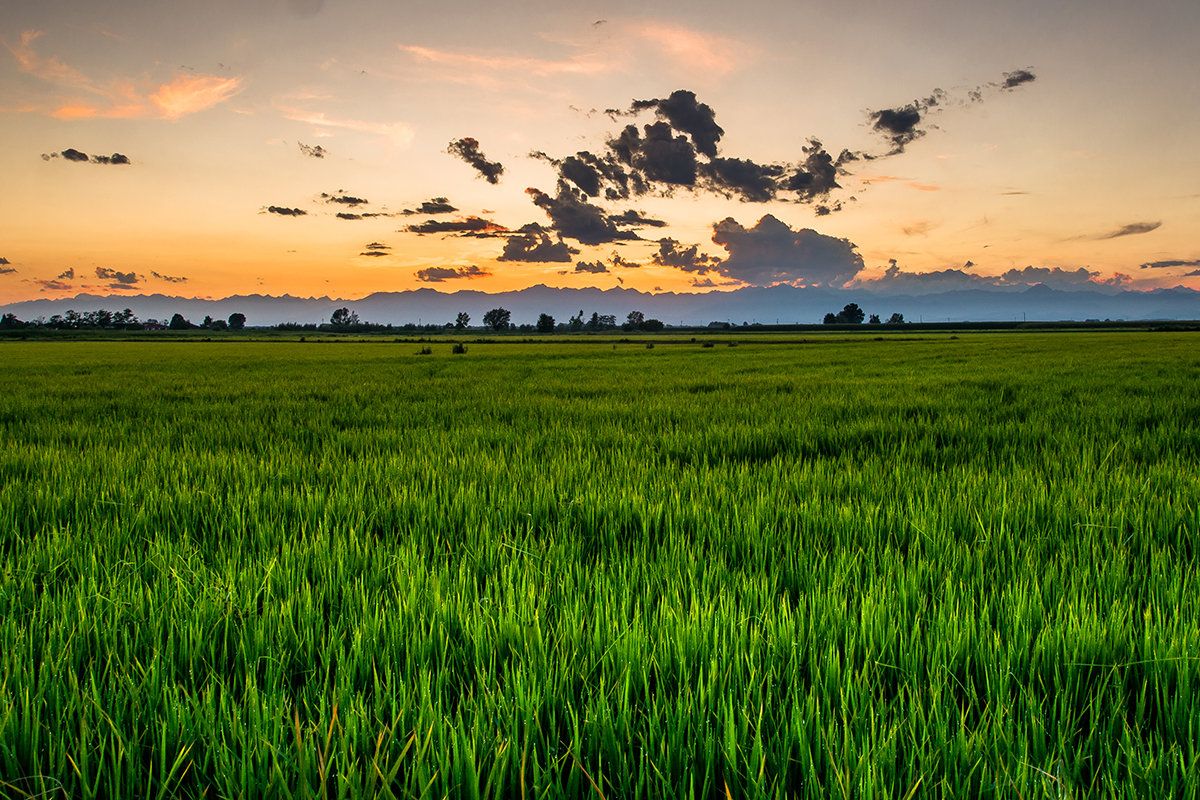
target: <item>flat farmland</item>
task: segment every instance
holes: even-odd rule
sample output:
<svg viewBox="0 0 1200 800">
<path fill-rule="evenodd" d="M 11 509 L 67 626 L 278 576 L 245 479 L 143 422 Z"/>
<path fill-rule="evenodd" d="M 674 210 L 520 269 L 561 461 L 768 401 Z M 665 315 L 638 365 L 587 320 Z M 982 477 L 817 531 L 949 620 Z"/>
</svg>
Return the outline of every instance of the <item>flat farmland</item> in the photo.
<svg viewBox="0 0 1200 800">
<path fill-rule="evenodd" d="M 1182 332 L 823 336 L 797 341 L 681 340 L 472 343 L 458 356 L 448 343 L 342 342 L 0 342 L 0 797 L 699 797 L 1196 797 L 1200 776 L 1200 337 Z"/>
</svg>

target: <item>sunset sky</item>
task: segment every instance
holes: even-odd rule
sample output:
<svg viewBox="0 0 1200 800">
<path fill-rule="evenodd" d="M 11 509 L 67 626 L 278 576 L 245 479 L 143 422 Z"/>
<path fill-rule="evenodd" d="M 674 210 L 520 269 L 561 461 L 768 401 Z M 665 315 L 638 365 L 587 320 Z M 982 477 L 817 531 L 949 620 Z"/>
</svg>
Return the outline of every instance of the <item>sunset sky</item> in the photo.
<svg viewBox="0 0 1200 800">
<path fill-rule="evenodd" d="M 698 292 L 785 283 L 916 293 L 973 286 L 1138 289 L 1200 285 L 1200 53 L 1200 4 L 1190 1 L 946 2 L 460 2 L 453 4 L 303 0 L 6 3 L 0 18 L 0 302 L 90 293 L 218 297 L 255 293 L 345 297 L 423 287 L 499 292 L 534 285 Z"/>
</svg>

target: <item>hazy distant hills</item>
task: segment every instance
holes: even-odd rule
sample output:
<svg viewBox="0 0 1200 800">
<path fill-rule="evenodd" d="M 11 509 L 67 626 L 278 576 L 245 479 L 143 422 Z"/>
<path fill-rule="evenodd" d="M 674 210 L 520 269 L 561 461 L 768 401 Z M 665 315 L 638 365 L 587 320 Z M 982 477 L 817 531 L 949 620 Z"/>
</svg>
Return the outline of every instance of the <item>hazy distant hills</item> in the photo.
<svg viewBox="0 0 1200 800">
<path fill-rule="evenodd" d="M 513 324 L 534 323 L 540 313 L 548 313 L 563 322 L 579 312 L 615 315 L 620 322 L 633 309 L 671 325 L 704 325 L 714 321 L 813 324 L 852 301 L 885 319 L 897 311 L 909 321 L 1048 321 L 1098 319 L 1155 320 L 1200 319 L 1200 292 L 1180 287 L 1143 292 L 1062 291 L 1039 284 L 1022 291 L 975 289 L 914 296 L 880 295 L 864 290 L 799 289 L 787 286 L 695 294 L 647 293 L 632 289 L 560 289 L 539 285 L 516 291 L 491 294 L 478 291 L 439 292 L 432 289 L 375 293 L 359 300 L 242 295 L 213 300 L 153 295 L 121 296 L 80 295 L 66 299 L 39 299 L 0 306 L 0 313 L 15 313 L 22 321 L 75 311 L 132 309 L 139 318 L 167 320 L 176 312 L 195 323 L 207 316 L 226 318 L 235 311 L 245 314 L 249 326 L 265 326 L 288 322 L 327 322 L 334 309 L 347 306 L 364 321 L 385 324 L 453 322 L 459 311 L 470 314 L 473 326 L 481 324 L 484 312 L 500 306 L 511 311 Z"/>
</svg>

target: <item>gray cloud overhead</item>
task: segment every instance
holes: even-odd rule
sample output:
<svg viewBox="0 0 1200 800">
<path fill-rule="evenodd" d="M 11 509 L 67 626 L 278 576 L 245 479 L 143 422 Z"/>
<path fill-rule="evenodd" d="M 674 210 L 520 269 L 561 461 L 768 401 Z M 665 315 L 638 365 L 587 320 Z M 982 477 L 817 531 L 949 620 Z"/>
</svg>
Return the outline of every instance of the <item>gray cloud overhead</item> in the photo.
<svg viewBox="0 0 1200 800">
<path fill-rule="evenodd" d="M 171 283 L 186 283 L 189 279 L 186 277 L 174 276 L 170 276 L 151 271 L 151 277 Z"/>
<path fill-rule="evenodd" d="M 303 143 L 297 142 L 299 149 L 302 154 L 313 158 L 322 159 L 330 152 L 328 150 L 319 145 L 313 146 L 307 145 Z"/>
<path fill-rule="evenodd" d="M 1152 222 L 1138 222 L 1125 225 L 1118 229 L 1110 232 L 1090 236 L 1080 237 L 1095 240 L 1109 240 L 1132 235 L 1137 235 L 1149 233 L 1161 227 L 1163 223 L 1160 221 Z"/>
<path fill-rule="evenodd" d="M 126 156 L 117 152 L 110 155 L 94 155 L 90 157 L 85 153 L 71 148 L 58 152 L 40 154 L 43 161 L 49 161 L 60 157 L 68 161 L 80 163 L 89 163 L 105 165 L 129 165 L 132 161 Z"/>
<path fill-rule="evenodd" d="M 580 251 L 569 246 L 560 238 L 556 241 L 552 240 L 546 231 L 539 225 L 534 223 L 523 226 L 516 235 L 509 237 L 497 261 L 548 263 L 569 262 Z"/>
<path fill-rule="evenodd" d="M 435 197 L 426 201 L 415 209 L 404 209 L 401 213 L 404 215 L 434 215 L 457 212 L 459 209 L 450 204 L 447 197 Z"/>
<path fill-rule="evenodd" d="M 272 205 L 265 208 L 261 213 L 269 213 L 284 216 L 289 216 L 294 217 L 307 215 L 308 212 L 298 208 L 281 207 Z"/>
<path fill-rule="evenodd" d="M 450 221 L 438 220 L 428 220 L 424 222 L 405 226 L 404 231 L 419 234 L 444 233 L 483 233 L 504 232 L 508 229 L 490 220 L 475 216 L 469 216 L 464 219 L 459 219 Z"/>
<path fill-rule="evenodd" d="M 581 261 L 575 264 L 573 272 L 581 273 L 579 272 L 596 274 L 609 272 L 607 265 L 602 261 L 591 262 Z"/>
<path fill-rule="evenodd" d="M 137 284 L 140 280 L 140 276 L 133 272 L 123 272 L 101 267 L 95 267 L 95 273 L 96 277 L 102 280 L 107 280 L 118 286 L 127 286 Z"/>
<path fill-rule="evenodd" d="M 589 203 L 566 184 L 560 183 L 557 197 L 552 197 L 534 187 L 526 190 L 536 205 L 544 210 L 551 219 L 551 228 L 564 237 L 574 239 L 585 245 L 595 245 L 625 240 L 638 240 L 638 236 L 631 232 L 621 230 L 604 209 Z"/>
</svg>

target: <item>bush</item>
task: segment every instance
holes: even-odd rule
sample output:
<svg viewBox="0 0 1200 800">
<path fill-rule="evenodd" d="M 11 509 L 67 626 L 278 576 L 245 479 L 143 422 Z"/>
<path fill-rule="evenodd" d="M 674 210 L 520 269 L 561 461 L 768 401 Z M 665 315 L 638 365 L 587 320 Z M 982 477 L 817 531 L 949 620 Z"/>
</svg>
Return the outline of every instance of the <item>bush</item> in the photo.
<svg viewBox="0 0 1200 800">
<path fill-rule="evenodd" d="M 433 353 L 432 349 L 428 346 L 424 346 L 416 353 L 419 355 L 429 355 Z"/>
<path fill-rule="evenodd" d="M 467 348 L 465 344 L 459 343 L 455 343 L 452 348 L 452 354 L 467 354 Z"/>
</svg>

